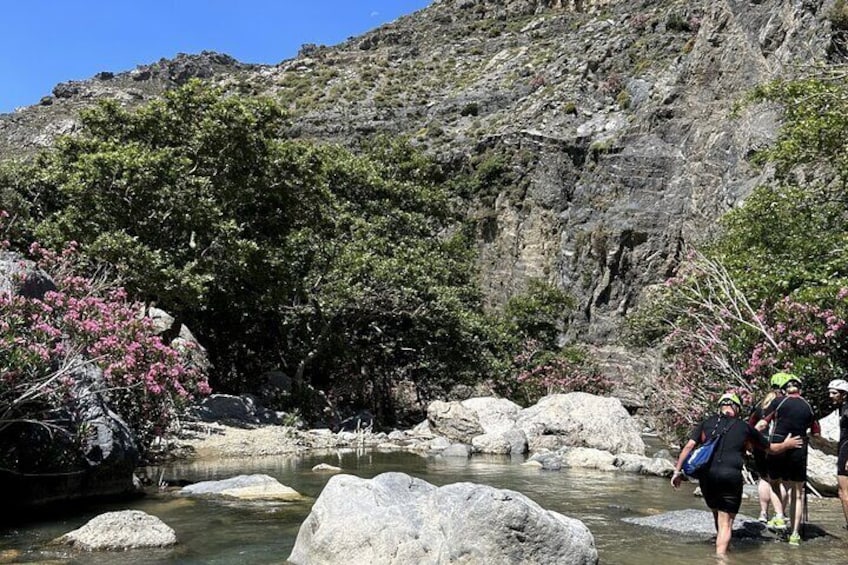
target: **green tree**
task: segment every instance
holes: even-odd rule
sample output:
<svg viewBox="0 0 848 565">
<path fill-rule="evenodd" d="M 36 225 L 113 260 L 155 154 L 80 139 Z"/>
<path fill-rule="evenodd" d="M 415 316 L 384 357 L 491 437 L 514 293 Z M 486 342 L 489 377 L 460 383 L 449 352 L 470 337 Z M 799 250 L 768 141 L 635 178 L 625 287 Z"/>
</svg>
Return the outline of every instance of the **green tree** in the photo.
<svg viewBox="0 0 848 565">
<path fill-rule="evenodd" d="M 397 378 L 410 378 L 425 390 L 483 374 L 486 365 L 478 360 L 485 344 L 472 245 L 448 196 L 449 181 L 441 168 L 401 141 L 379 140 L 363 148 L 359 156 L 341 148 L 285 138 L 286 117 L 277 104 L 267 99 L 236 96 L 193 82 L 137 110 L 126 110 L 114 102 L 104 102 L 82 113 L 80 133 L 62 140 L 31 163 L 6 165 L 0 173 L 0 186 L 14 197 L 28 232 L 55 246 L 74 239 L 94 258 L 114 264 L 125 285 L 144 300 L 160 304 L 190 325 L 209 348 L 215 367 L 214 384 L 234 391 L 250 390 L 262 370 L 280 367 L 290 372 L 302 386 L 359 389 L 357 401 L 389 414 L 388 389 Z M 26 207 L 26 201 L 44 205 Z"/>
</svg>

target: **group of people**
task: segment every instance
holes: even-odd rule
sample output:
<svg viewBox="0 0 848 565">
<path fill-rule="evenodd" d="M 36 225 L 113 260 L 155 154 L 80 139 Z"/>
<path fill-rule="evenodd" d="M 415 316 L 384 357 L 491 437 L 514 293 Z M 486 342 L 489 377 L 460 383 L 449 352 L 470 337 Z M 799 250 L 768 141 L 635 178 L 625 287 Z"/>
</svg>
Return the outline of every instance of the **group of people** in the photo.
<svg viewBox="0 0 848 565">
<path fill-rule="evenodd" d="M 678 458 L 670 484 L 677 489 L 683 478 L 682 467 L 692 451 L 710 438 L 718 437 L 709 465 L 699 478 L 702 495 L 713 514 L 716 528 L 716 552 L 720 557 L 726 554 L 731 537 L 733 521 L 740 508 L 742 498 L 744 457 L 747 452 L 753 453 L 756 471 L 759 476 L 758 492 L 761 512 L 759 518 L 769 529 L 780 532 L 789 531 L 788 544 L 800 545 L 806 509 L 806 478 L 808 446 L 820 438 L 820 428 L 816 413 L 802 395 L 803 378 L 789 373 L 777 373 L 771 377 L 771 392 L 753 408 L 748 420 L 741 419 L 743 406 L 738 394 L 726 393 L 718 400 L 718 411 L 694 427 Z M 829 397 L 839 412 L 840 436 L 838 446 L 837 470 L 838 490 L 848 529 L 848 382 L 837 378 L 828 384 Z M 775 511 L 770 519 L 767 514 L 770 503 Z"/>
</svg>

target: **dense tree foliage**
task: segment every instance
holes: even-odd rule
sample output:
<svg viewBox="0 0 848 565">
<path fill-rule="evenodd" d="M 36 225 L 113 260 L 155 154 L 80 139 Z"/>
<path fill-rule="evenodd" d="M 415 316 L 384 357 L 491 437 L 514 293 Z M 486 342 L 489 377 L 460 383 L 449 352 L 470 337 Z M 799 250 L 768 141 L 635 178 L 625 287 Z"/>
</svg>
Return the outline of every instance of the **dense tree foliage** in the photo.
<svg viewBox="0 0 848 565">
<path fill-rule="evenodd" d="M 483 312 L 477 283 L 473 242 L 450 197 L 463 191 L 439 166 L 401 141 L 375 140 L 356 154 L 342 148 L 286 138 L 286 115 L 269 99 L 230 95 L 194 82 L 136 111 L 106 101 L 83 113 L 79 131 L 29 163 L 6 164 L 0 171 L 0 186 L 5 204 L 16 214 L 12 238 L 23 243 L 35 236 L 53 246 L 77 240 L 91 257 L 114 264 L 128 290 L 169 310 L 194 329 L 209 350 L 215 367 L 213 384 L 225 390 L 253 390 L 263 370 L 282 368 L 301 390 L 316 386 L 345 401 L 390 413 L 388 389 L 400 379 L 412 380 L 425 398 L 458 382 L 471 382 L 503 372 L 526 339 L 537 338 L 552 350 L 569 305 L 561 294 L 543 285 L 533 285 L 521 304 L 513 303 L 503 315 Z"/>
</svg>

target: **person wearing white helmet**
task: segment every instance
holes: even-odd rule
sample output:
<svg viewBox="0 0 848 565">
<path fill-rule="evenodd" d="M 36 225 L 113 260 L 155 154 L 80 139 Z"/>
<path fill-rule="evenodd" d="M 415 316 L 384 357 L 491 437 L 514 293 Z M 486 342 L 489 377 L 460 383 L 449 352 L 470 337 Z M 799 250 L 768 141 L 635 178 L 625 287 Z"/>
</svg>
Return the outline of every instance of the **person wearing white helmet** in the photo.
<svg viewBox="0 0 848 565">
<path fill-rule="evenodd" d="M 828 385 L 828 391 L 829 397 L 839 412 L 839 419 L 840 433 L 838 447 L 837 469 L 838 495 L 842 505 L 846 523 L 848 529 L 848 381 L 841 379 L 834 379 Z"/>
</svg>

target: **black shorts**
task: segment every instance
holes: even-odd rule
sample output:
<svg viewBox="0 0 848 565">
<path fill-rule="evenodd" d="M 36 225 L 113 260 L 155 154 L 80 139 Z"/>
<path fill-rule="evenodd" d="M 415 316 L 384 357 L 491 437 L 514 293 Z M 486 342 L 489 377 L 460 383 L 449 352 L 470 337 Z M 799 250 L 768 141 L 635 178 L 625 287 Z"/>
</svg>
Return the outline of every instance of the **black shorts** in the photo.
<svg viewBox="0 0 848 565">
<path fill-rule="evenodd" d="M 726 512 L 732 514 L 737 514 L 741 505 L 743 490 L 743 482 L 741 473 L 737 473 L 738 478 L 720 477 L 716 477 L 712 475 L 708 475 L 699 481 L 703 497 L 708 507 L 712 510 Z"/>
<path fill-rule="evenodd" d="M 767 459 L 767 469 L 769 478 L 797 482 L 805 482 L 807 477 L 806 468 L 807 459 L 805 447 L 798 449 L 794 449 L 788 450 L 778 455 L 770 455 Z"/>
</svg>

